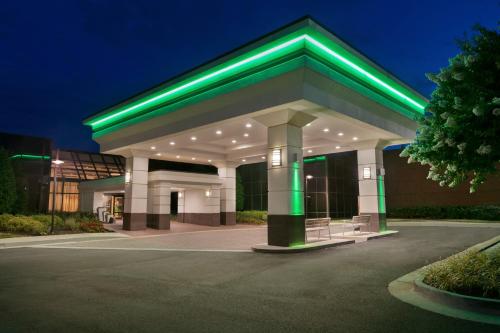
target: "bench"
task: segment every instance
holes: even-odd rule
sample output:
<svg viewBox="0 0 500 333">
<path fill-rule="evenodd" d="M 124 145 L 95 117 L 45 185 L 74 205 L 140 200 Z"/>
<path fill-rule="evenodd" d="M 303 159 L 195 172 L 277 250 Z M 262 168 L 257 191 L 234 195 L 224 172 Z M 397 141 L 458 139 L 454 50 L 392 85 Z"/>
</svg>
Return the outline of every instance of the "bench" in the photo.
<svg viewBox="0 0 500 333">
<path fill-rule="evenodd" d="M 307 241 L 307 233 L 311 231 L 317 231 L 318 233 L 318 241 L 320 238 L 322 229 L 323 230 L 327 230 L 328 232 L 329 237 L 331 240 L 330 223 L 330 218 L 315 218 L 311 219 L 306 219 L 305 222 L 305 233 L 306 243 Z"/>
<path fill-rule="evenodd" d="M 350 223 L 353 229 L 353 235 L 355 231 L 355 230 L 359 230 L 360 234 L 361 232 L 361 227 L 364 226 L 368 227 L 370 226 L 370 222 L 371 216 L 369 215 L 359 215 L 357 216 L 353 216 L 351 221 L 350 219 L 350 221 Z M 349 221 L 349 220 L 345 220 L 348 221 Z"/>
</svg>

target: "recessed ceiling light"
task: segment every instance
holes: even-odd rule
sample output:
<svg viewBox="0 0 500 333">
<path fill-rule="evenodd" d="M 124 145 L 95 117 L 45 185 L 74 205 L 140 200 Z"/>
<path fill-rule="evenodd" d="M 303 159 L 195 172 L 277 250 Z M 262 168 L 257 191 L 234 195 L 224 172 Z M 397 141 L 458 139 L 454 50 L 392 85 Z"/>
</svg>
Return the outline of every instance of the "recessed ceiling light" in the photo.
<svg viewBox="0 0 500 333">
<path fill-rule="evenodd" d="M 310 149 L 306 151 L 308 152 L 306 153 L 312 153 L 314 151 Z"/>
<path fill-rule="evenodd" d="M 243 137 L 244 136 L 245 137 L 249 137 L 249 134 L 248 133 L 244 133 Z"/>
<path fill-rule="evenodd" d="M 338 149 L 342 148 L 339 146 L 334 147 L 337 149 Z"/>
<path fill-rule="evenodd" d="M 180 157 L 180 155 L 176 155 L 176 158 L 179 159 Z"/>
<path fill-rule="evenodd" d="M 358 140 L 358 137 L 353 137 L 353 140 L 356 141 Z"/>
<path fill-rule="evenodd" d="M 323 131 L 324 132 L 326 133 L 329 132 L 329 128 L 324 128 Z"/>
<path fill-rule="evenodd" d="M 311 126 L 311 123 L 307 123 L 309 124 L 306 124 L 306 126 Z"/>
<path fill-rule="evenodd" d="M 230 142 L 232 142 L 234 144 L 238 141 L 234 139 Z"/>
<path fill-rule="evenodd" d="M 345 134 L 342 132 L 340 132 L 339 131 L 338 136 L 342 136 Z"/>
<path fill-rule="evenodd" d="M 242 159 L 242 162 L 246 162 L 246 159 Z"/>
<path fill-rule="evenodd" d="M 151 150 L 155 150 L 156 148 L 156 146 L 151 146 L 150 148 Z"/>
<path fill-rule="evenodd" d="M 211 160 L 210 158 L 208 161 L 209 163 L 213 161 Z"/>
<path fill-rule="evenodd" d="M 156 153 L 156 156 L 161 156 L 163 154 L 159 153 Z"/>
<path fill-rule="evenodd" d="M 222 131 L 221 130 L 217 130 L 216 133 L 217 135 L 221 135 L 222 133 Z"/>
<path fill-rule="evenodd" d="M 196 136 L 192 136 L 191 139 L 191 141 L 196 141 L 197 139 L 197 137 Z"/>
<path fill-rule="evenodd" d="M 169 144 L 172 146 L 176 145 L 175 144 L 174 140 L 173 142 L 172 140 Z"/>
<path fill-rule="evenodd" d="M 264 156 L 260 157 L 265 160 L 267 158 Z"/>
<path fill-rule="evenodd" d="M 194 157 L 192 157 L 191 160 L 193 160 L 193 161 L 197 159 Z"/>
<path fill-rule="evenodd" d="M 251 128 L 252 126 L 252 124 L 250 123 L 248 123 L 244 126 L 247 128 Z"/>
</svg>

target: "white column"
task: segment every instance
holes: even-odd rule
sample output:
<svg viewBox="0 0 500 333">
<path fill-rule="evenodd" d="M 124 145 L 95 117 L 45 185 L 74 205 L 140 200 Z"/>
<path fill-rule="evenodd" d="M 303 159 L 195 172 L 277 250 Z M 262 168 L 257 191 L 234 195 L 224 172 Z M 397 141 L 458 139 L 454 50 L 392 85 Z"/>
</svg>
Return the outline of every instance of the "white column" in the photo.
<svg viewBox="0 0 500 333">
<path fill-rule="evenodd" d="M 185 200 L 185 193 L 183 190 L 179 190 L 178 193 L 178 197 L 177 216 L 177 222 L 184 222 L 185 203 L 184 198 Z"/>
<path fill-rule="evenodd" d="M 186 189 L 184 192 L 184 208 L 183 219 L 185 223 L 189 223 L 213 226 L 217 226 L 220 225 L 220 188 L 217 186 L 207 186 L 206 188 Z"/>
<path fill-rule="evenodd" d="M 305 243 L 303 176 L 302 133 L 302 128 L 289 124 L 282 124 L 268 128 L 268 152 L 267 156 L 268 170 L 268 245 L 287 246 L 291 246 Z"/>
<path fill-rule="evenodd" d="M 170 229 L 170 210 L 171 188 L 171 184 L 165 182 L 159 181 L 161 182 L 155 182 L 149 183 L 148 190 L 148 210 L 147 223 L 148 227 L 156 229 Z"/>
<path fill-rule="evenodd" d="M 357 151 L 358 169 L 358 179 L 359 189 L 358 206 L 360 215 L 370 215 L 370 231 L 378 232 L 386 230 L 386 220 L 385 197 L 384 180 L 383 157 L 383 152 L 380 147 L 375 148 L 361 149 Z"/>
<path fill-rule="evenodd" d="M 214 164 L 218 167 L 219 178 L 222 182 L 220 190 L 220 209 L 221 225 L 232 225 L 236 224 L 236 164 L 229 162 L 225 162 L 223 163 Z"/>
<path fill-rule="evenodd" d="M 140 230 L 146 228 L 147 204 L 148 184 L 148 167 L 149 159 L 145 157 L 128 157 L 126 161 L 125 188 L 124 208 L 123 229 L 128 230 Z"/>
</svg>

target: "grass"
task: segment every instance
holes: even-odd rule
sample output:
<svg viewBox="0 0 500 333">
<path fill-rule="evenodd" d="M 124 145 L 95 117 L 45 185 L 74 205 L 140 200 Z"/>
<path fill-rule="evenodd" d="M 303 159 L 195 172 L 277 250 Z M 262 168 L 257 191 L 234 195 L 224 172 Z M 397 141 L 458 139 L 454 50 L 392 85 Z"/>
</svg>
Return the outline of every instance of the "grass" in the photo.
<svg viewBox="0 0 500 333">
<path fill-rule="evenodd" d="M 498 244 L 493 248 L 491 248 L 487 251 L 479 251 L 476 249 L 470 249 L 450 257 L 444 260 L 431 265 L 426 268 L 425 276 L 423 282 L 436 288 L 447 291 L 470 296 L 500 299 L 500 247 Z"/>
</svg>

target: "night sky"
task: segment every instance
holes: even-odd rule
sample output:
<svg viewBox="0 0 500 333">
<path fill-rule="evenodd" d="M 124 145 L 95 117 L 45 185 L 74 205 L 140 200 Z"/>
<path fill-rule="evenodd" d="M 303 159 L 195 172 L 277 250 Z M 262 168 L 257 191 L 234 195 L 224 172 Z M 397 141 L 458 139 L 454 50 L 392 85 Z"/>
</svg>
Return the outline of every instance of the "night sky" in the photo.
<svg viewBox="0 0 500 333">
<path fill-rule="evenodd" d="M 307 14 L 311 16 L 342 38 L 426 96 L 430 96 L 433 86 L 423 75 L 447 65 L 448 58 L 457 53 L 455 39 L 462 37 L 476 22 L 493 29 L 500 18 L 500 0 L 433 0 L 405 1 L 397 0 L 259 1 L 117 1 L 95 0 L 37 1 L 3 0 L 0 9 L 0 131 L 53 138 L 56 147 L 93 151 L 99 148 L 91 139 L 90 129 L 82 125 L 81 120 L 89 115 L 275 29 Z"/>
</svg>

